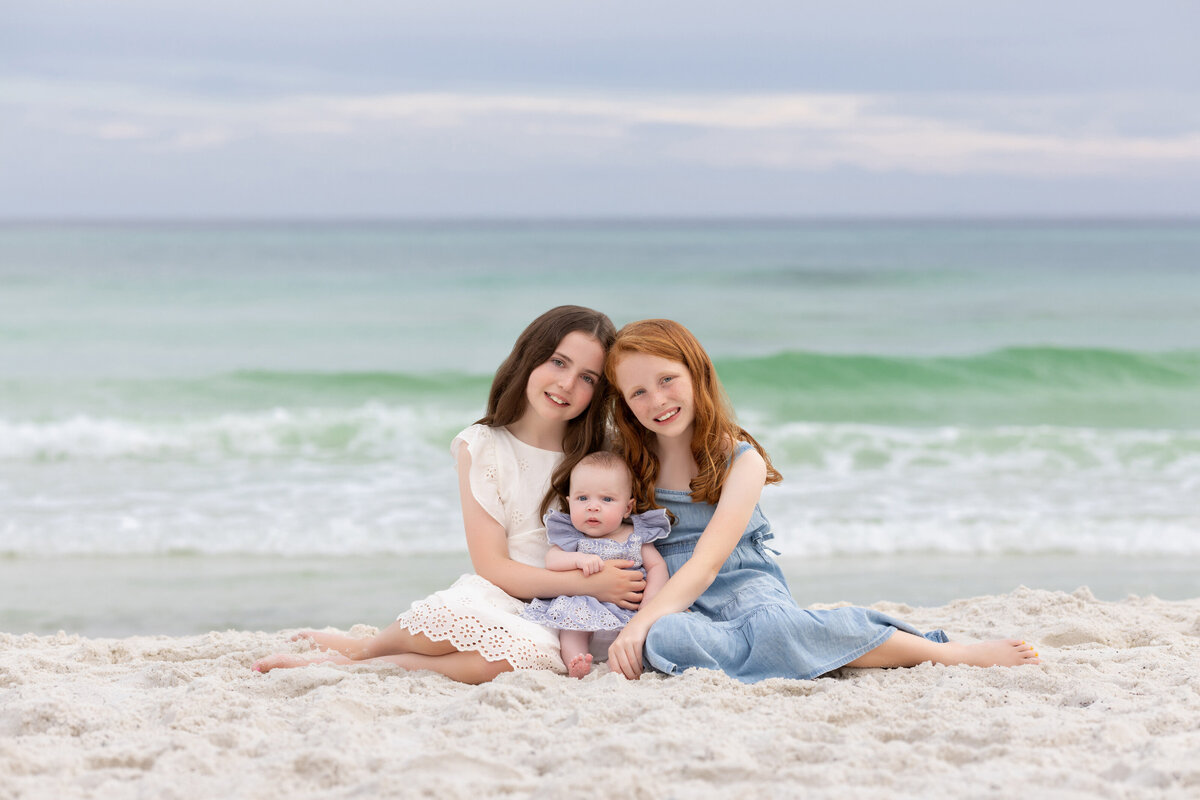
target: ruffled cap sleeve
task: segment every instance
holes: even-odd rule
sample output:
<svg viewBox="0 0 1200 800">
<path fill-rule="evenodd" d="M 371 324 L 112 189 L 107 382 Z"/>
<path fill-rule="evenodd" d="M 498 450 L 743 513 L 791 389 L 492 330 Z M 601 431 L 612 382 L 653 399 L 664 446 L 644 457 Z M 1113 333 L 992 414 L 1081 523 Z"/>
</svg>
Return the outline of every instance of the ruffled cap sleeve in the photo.
<svg viewBox="0 0 1200 800">
<path fill-rule="evenodd" d="M 630 519 L 634 527 L 634 534 L 639 536 L 645 544 L 666 537 L 670 532 L 670 523 L 666 509 L 653 509 L 644 513 L 632 515 Z"/>
<path fill-rule="evenodd" d="M 480 424 L 475 424 L 465 429 L 455 437 L 451 444 L 451 453 L 457 462 L 460 447 L 466 446 L 471 457 L 469 483 L 473 497 L 487 513 L 502 525 L 506 525 L 506 515 L 500 495 L 500 467 L 496 450 L 495 433 L 490 427 Z"/>
<path fill-rule="evenodd" d="M 577 552 L 579 543 L 583 536 L 579 531 L 575 529 L 568 514 L 560 511 L 550 511 L 544 517 L 547 538 L 550 544 L 556 546 L 567 552 Z"/>
</svg>

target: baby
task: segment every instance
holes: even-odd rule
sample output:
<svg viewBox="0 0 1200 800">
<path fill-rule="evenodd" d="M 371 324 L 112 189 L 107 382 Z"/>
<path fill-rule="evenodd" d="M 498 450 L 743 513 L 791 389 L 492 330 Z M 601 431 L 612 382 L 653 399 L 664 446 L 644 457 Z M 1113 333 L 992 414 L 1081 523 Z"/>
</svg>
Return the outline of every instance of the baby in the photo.
<svg viewBox="0 0 1200 800">
<path fill-rule="evenodd" d="M 586 576 L 600 571 L 605 560 L 627 559 L 645 570 L 646 580 L 642 603 L 647 603 L 668 580 L 666 563 L 650 542 L 669 535 L 670 525 L 665 509 L 658 509 L 630 516 L 635 506 L 633 495 L 633 475 L 624 461 L 612 452 L 598 451 L 585 456 L 573 469 L 570 476 L 569 515 L 559 511 L 549 512 L 545 518 L 548 539 L 552 546 L 546 556 L 546 569 L 558 571 L 580 569 Z M 522 617 L 547 627 L 558 629 L 562 659 L 572 677 L 582 678 L 590 672 L 593 658 L 588 651 L 594 631 L 614 631 L 622 629 L 636 612 L 586 596 L 561 596 L 549 601 L 535 599 L 527 605 Z"/>
</svg>

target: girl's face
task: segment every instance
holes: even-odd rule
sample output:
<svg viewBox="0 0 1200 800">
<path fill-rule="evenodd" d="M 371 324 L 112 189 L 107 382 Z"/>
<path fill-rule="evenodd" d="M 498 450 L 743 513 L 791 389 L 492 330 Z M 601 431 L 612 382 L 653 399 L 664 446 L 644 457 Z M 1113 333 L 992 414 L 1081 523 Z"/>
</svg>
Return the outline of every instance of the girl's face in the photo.
<svg viewBox="0 0 1200 800">
<path fill-rule="evenodd" d="M 624 356 L 615 368 L 616 383 L 625 402 L 642 425 L 659 436 L 670 438 L 685 436 L 690 440 L 695 419 L 693 384 L 689 372 L 683 363 L 647 354 L 636 353 Z"/>
<path fill-rule="evenodd" d="M 603 371 L 605 353 L 600 343 L 593 336 L 575 331 L 564 336 L 549 359 L 531 372 L 526 385 L 526 398 L 530 409 L 540 417 L 549 421 L 566 422 L 585 412 L 591 401 L 597 384 Z"/>
<path fill-rule="evenodd" d="M 572 524 L 576 529 L 590 537 L 601 537 L 615 532 L 621 525 L 625 517 L 632 513 L 634 506 L 630 476 L 626 470 L 592 464 L 581 464 L 571 472 L 569 506 Z"/>
</svg>

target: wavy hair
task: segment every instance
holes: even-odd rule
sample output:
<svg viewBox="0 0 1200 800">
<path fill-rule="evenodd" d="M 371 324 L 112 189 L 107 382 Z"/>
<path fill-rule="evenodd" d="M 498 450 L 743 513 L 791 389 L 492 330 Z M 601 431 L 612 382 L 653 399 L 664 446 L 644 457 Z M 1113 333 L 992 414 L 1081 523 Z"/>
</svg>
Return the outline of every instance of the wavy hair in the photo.
<svg viewBox="0 0 1200 800">
<path fill-rule="evenodd" d="M 782 478 L 762 446 L 744 429 L 737 424 L 733 411 L 711 360 L 694 335 L 679 323 L 664 319 L 649 319 L 625 325 L 617 334 L 606 361 L 605 371 L 609 386 L 607 404 L 619 436 L 621 451 L 634 474 L 638 512 L 657 507 L 653 493 L 660 467 L 654 448 L 656 436 L 639 422 L 623 398 L 615 379 L 615 368 L 625 356 L 636 354 L 651 355 L 682 364 L 690 376 L 693 386 L 694 428 L 690 449 L 698 468 L 698 475 L 690 484 L 694 501 L 716 504 L 729 473 L 734 442 L 748 441 L 763 458 L 767 466 L 766 484 L 779 483 Z"/>
<path fill-rule="evenodd" d="M 607 354 L 615 338 L 616 331 L 612 321 L 603 313 L 581 306 L 566 305 L 553 308 L 532 321 L 518 337 L 511 352 L 496 372 L 489 392 L 486 413 L 477 423 L 493 427 L 507 426 L 519 420 L 527 408 L 526 389 L 531 372 L 550 358 L 564 337 L 573 332 L 580 332 L 597 340 Z M 551 486 L 542 503 L 540 514 L 544 515 L 551 505 L 568 494 L 570 470 L 588 453 L 603 448 L 608 432 L 605 401 L 607 384 L 605 376 L 601 375 L 588 408 L 569 422 L 563 439 L 564 459 L 551 475 Z"/>
</svg>

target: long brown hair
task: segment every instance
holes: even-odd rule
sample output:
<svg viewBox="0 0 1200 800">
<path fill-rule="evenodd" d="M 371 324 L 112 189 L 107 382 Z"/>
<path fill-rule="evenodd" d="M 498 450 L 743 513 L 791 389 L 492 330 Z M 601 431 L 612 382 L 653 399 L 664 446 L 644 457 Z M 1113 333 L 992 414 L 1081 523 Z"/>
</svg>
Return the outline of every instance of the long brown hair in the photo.
<svg viewBox="0 0 1200 800">
<path fill-rule="evenodd" d="M 627 324 L 617 334 L 606 361 L 605 371 L 609 384 L 608 405 L 619 435 L 622 453 L 634 474 L 638 512 L 658 507 L 654 500 L 653 490 L 658 478 L 659 462 L 654 450 L 655 436 L 638 421 L 623 398 L 615 380 L 615 370 L 622 357 L 633 354 L 646 354 L 682 364 L 692 379 L 695 417 L 690 449 L 698 468 L 698 475 L 690 484 L 694 502 L 717 503 L 730 469 L 733 442 L 748 441 L 764 459 L 767 469 L 766 484 L 778 483 L 783 479 L 762 447 L 745 429 L 739 426 L 711 360 L 693 334 L 677 322 L 664 319 L 652 319 Z"/>
<path fill-rule="evenodd" d="M 607 354 L 615 338 L 615 326 L 605 314 L 585 307 L 566 305 L 553 308 L 536 318 L 518 337 L 511 352 L 496 372 L 489 394 L 486 413 L 477 423 L 493 427 L 509 425 L 519 420 L 526 411 L 526 388 L 531 372 L 550 358 L 564 337 L 573 332 L 579 332 L 595 338 Z M 607 430 L 605 411 L 606 379 L 602 374 L 595 387 L 591 402 L 586 410 L 568 422 L 563 441 L 564 460 L 551 476 L 551 487 L 543 501 L 540 512 L 543 516 L 552 503 L 568 494 L 570 472 L 584 455 L 603 447 Z"/>
</svg>

